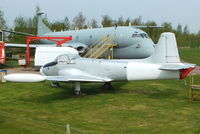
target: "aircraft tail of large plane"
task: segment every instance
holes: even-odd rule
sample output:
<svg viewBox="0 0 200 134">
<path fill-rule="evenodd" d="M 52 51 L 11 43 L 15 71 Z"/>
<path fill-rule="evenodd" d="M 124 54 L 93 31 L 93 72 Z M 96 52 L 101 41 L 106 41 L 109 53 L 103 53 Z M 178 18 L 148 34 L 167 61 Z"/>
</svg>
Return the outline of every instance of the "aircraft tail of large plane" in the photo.
<svg viewBox="0 0 200 134">
<path fill-rule="evenodd" d="M 150 58 L 151 58 L 152 62 L 157 63 L 180 63 L 180 61 L 177 45 L 175 35 L 174 33 L 166 32 L 167 33 L 162 33 L 160 37 L 158 42 L 155 47 L 155 51 Z"/>
<path fill-rule="evenodd" d="M 41 12 L 40 12 L 36 15 L 38 15 L 38 28 L 37 35 L 40 36 L 45 34 L 48 33 L 53 32 L 43 23 L 42 14 L 45 14 Z"/>
</svg>

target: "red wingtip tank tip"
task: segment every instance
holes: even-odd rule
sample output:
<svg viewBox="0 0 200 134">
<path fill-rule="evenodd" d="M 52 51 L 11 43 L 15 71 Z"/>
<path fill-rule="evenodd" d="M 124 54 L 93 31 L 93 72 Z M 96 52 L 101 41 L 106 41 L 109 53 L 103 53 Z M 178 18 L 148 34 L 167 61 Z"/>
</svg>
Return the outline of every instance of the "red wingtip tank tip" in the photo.
<svg viewBox="0 0 200 134">
<path fill-rule="evenodd" d="M 191 68 L 181 70 L 181 72 L 180 79 L 184 79 L 191 71 L 195 69 L 195 67 L 189 67 Z"/>
</svg>

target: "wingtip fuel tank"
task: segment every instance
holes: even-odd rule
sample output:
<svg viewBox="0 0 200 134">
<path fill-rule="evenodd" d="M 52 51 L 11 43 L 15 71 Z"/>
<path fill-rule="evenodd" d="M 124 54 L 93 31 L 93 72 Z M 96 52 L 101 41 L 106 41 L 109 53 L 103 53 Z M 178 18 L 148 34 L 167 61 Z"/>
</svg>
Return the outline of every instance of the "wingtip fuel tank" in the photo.
<svg viewBox="0 0 200 134">
<path fill-rule="evenodd" d="M 46 80 L 46 77 L 38 74 L 9 74 L 4 77 L 4 78 L 6 81 L 17 82 L 40 82 Z"/>
</svg>

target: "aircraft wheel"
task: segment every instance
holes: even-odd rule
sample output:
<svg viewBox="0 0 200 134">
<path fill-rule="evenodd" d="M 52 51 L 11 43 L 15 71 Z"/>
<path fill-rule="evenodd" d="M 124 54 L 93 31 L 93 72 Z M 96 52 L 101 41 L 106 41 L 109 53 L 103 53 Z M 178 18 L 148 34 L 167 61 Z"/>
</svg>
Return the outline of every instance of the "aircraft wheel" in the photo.
<svg viewBox="0 0 200 134">
<path fill-rule="evenodd" d="M 59 83 L 58 82 L 52 81 L 51 84 L 52 87 L 59 87 Z"/>
<path fill-rule="evenodd" d="M 111 82 L 105 82 L 102 88 L 105 90 L 111 90 L 112 88 Z"/>
</svg>

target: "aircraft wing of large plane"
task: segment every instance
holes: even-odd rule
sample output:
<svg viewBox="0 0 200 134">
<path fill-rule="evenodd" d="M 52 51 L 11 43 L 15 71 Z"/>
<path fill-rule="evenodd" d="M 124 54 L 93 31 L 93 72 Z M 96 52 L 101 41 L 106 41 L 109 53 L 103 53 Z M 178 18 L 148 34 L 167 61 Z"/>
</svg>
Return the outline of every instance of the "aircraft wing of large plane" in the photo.
<svg viewBox="0 0 200 134">
<path fill-rule="evenodd" d="M 83 81 L 90 82 L 108 82 L 112 80 L 110 79 L 100 78 L 94 77 L 96 76 L 91 76 L 77 75 L 76 76 L 72 75 L 67 75 L 69 76 L 46 76 L 46 79 L 52 81 L 60 81 L 65 82 L 69 81 L 67 82 L 72 81 L 77 81 L 81 82 L 79 81 L 85 82 Z"/>
<path fill-rule="evenodd" d="M 49 45 L 41 44 L 30 44 L 30 48 L 43 47 L 53 47 L 51 46 L 55 47 L 57 45 L 55 44 L 47 44 Z M 23 47 L 21 48 L 28 46 L 25 44 L 19 44 L 9 43 L 5 43 L 5 47 Z"/>
</svg>

